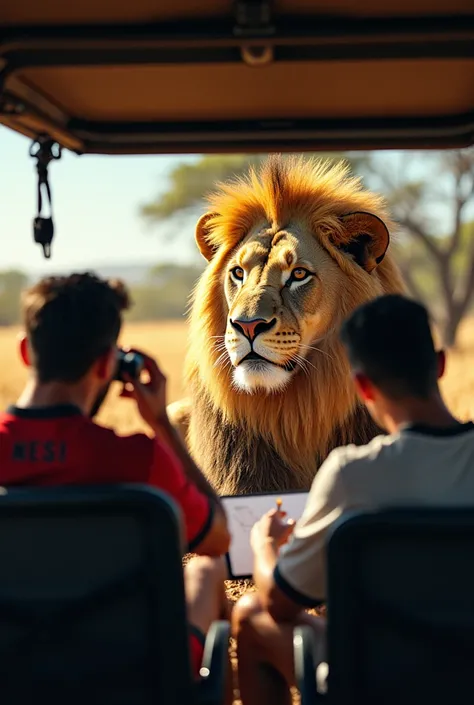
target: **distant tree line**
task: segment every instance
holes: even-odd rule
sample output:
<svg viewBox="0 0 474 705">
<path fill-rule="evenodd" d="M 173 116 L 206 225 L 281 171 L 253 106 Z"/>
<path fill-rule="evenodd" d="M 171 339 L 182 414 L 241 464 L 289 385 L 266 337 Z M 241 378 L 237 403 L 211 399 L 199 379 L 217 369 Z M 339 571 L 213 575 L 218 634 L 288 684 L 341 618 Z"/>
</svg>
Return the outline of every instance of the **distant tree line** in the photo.
<svg viewBox="0 0 474 705">
<path fill-rule="evenodd" d="M 130 311 L 126 313 L 126 318 L 131 321 L 143 321 L 167 319 L 178 319 L 184 316 L 187 309 L 190 294 L 199 276 L 203 270 L 203 266 L 178 266 L 174 264 L 160 264 L 150 269 L 141 283 L 131 285 L 130 289 L 133 305 Z M 26 273 L 16 270 L 0 271 L 0 326 L 16 325 L 20 319 L 20 298 L 22 290 L 29 285 L 30 281 Z"/>
<path fill-rule="evenodd" d="M 167 319 L 177 319 L 184 316 L 187 310 L 190 296 L 194 286 L 203 270 L 204 266 L 195 265 L 181 266 L 174 264 L 159 264 L 151 269 L 142 284 L 131 286 L 131 293 L 134 304 L 127 315 L 129 321 L 143 321 Z"/>
</svg>

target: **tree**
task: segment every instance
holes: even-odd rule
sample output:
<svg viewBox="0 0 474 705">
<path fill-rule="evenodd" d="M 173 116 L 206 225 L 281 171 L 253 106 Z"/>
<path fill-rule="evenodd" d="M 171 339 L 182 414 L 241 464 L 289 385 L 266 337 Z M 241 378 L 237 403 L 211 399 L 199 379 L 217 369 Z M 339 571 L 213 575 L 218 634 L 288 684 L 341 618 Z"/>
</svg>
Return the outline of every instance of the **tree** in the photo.
<svg viewBox="0 0 474 705">
<path fill-rule="evenodd" d="M 369 164 L 367 173 L 369 182 L 377 183 L 387 196 L 392 213 L 400 227 L 400 244 L 397 249 L 398 259 L 405 281 L 412 295 L 425 303 L 435 314 L 441 329 L 444 344 L 449 347 L 454 346 L 459 326 L 474 301 L 474 222 L 469 222 L 471 218 L 470 211 L 474 205 L 474 149 L 437 154 L 409 155 L 402 160 L 398 170 L 384 168 L 380 159 L 373 159 Z M 415 161 L 419 165 L 424 164 L 424 174 L 414 178 L 412 168 Z"/>
<path fill-rule="evenodd" d="M 182 266 L 173 263 L 159 264 L 149 270 L 144 282 L 133 286 L 131 292 L 134 305 L 126 315 L 128 321 L 138 321 L 168 319 L 180 318 L 185 314 L 189 301 L 190 293 L 203 270 L 203 264 L 199 267 L 190 265 Z"/>
<path fill-rule="evenodd" d="M 246 172 L 250 166 L 258 166 L 266 159 L 268 155 L 205 155 L 193 163 L 180 163 L 169 173 L 169 188 L 163 192 L 158 194 L 152 202 L 141 206 L 140 211 L 142 217 L 151 224 L 161 222 L 177 214 L 190 214 L 201 205 L 204 197 L 215 189 L 217 183 L 241 175 Z M 306 155 L 315 156 L 327 159 L 341 159 L 343 155 L 336 153 Z M 352 165 L 358 164 L 362 156 L 350 159 Z"/>
<path fill-rule="evenodd" d="M 160 263 L 151 268 L 147 275 L 147 282 L 155 284 L 163 287 L 173 282 L 178 280 L 190 289 L 194 286 L 198 278 L 202 274 L 205 265 L 203 259 L 199 265 L 181 265 L 174 263 Z"/>
</svg>

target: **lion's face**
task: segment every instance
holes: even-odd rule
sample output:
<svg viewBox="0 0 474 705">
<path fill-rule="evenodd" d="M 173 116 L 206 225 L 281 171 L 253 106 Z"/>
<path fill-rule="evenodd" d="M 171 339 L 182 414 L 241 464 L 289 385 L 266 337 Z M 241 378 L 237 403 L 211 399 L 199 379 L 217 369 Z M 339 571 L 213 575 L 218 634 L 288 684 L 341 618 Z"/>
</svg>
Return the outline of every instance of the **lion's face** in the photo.
<svg viewBox="0 0 474 705">
<path fill-rule="evenodd" d="M 335 310 L 338 304 L 338 293 L 342 294 L 344 275 L 330 256 L 303 224 L 294 223 L 288 228 L 276 232 L 265 226 L 258 227 L 246 237 L 228 262 L 224 285 L 228 311 L 225 339 L 225 347 L 233 367 L 233 380 L 237 387 L 250 393 L 257 390 L 270 392 L 281 390 L 296 372 L 308 372 L 312 363 L 307 360 L 308 354 L 327 333 L 335 318 Z"/>
<path fill-rule="evenodd" d="M 258 391 L 254 401 L 278 394 L 279 402 L 292 390 L 299 405 L 305 383 L 327 387 L 328 374 L 344 381 L 346 391 L 349 368 L 337 334 L 342 319 L 359 304 L 388 291 L 401 290 L 401 283 L 390 258 L 384 260 L 390 239 L 383 203 L 378 196 L 362 190 L 359 180 L 349 177 L 346 168 L 322 166 L 301 160 L 269 159 L 259 174 L 252 172 L 246 179 L 223 185 L 209 201 L 213 207 L 198 220 L 195 241 L 209 264 L 196 289 L 191 319 L 191 327 L 201 354 L 188 368 L 188 379 L 196 373 L 211 392 L 213 400 L 227 411 L 238 407 L 239 413 L 254 402 L 246 396 Z M 355 403 L 352 391 L 346 392 L 346 408 Z"/>
</svg>

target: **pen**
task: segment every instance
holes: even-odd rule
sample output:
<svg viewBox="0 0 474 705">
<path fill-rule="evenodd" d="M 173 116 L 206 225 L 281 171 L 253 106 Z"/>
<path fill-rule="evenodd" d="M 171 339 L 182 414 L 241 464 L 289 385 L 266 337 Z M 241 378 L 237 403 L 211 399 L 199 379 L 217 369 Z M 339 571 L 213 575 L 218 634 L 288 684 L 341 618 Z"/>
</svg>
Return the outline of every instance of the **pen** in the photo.
<svg viewBox="0 0 474 705">
<path fill-rule="evenodd" d="M 282 501 L 282 499 L 281 498 L 277 498 L 276 502 L 277 506 L 277 511 L 281 511 Z"/>
</svg>

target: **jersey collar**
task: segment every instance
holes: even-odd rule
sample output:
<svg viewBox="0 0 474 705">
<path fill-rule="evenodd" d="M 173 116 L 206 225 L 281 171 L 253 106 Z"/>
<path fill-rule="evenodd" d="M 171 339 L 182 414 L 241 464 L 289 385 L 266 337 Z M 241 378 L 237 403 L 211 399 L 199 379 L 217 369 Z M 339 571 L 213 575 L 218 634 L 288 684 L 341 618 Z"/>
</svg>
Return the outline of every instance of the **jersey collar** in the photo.
<svg viewBox="0 0 474 705">
<path fill-rule="evenodd" d="M 12 405 L 8 407 L 7 412 L 9 414 L 19 418 L 32 419 L 49 419 L 74 416 L 79 415 L 83 415 L 81 409 L 77 406 L 73 404 L 59 404 L 57 405 L 38 407 L 31 407 L 23 408 Z"/>
<path fill-rule="evenodd" d="M 474 430 L 474 423 L 470 421 L 465 423 L 460 423 L 453 426 L 443 428 L 439 427 L 430 426 L 422 424 L 413 424 L 405 426 L 401 429 L 404 432 L 412 432 L 428 436 L 437 437 L 448 437 L 460 435 L 470 431 Z"/>
</svg>

